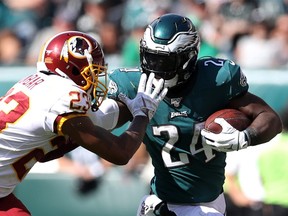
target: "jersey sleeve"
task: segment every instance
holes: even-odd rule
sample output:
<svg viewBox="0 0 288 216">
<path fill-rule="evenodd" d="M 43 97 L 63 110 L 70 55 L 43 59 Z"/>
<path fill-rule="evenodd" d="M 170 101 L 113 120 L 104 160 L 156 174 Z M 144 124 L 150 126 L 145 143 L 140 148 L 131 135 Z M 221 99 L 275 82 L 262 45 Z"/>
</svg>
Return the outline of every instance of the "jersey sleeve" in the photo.
<svg viewBox="0 0 288 216">
<path fill-rule="evenodd" d="M 213 88 L 217 89 L 217 92 L 222 92 L 222 96 L 230 100 L 231 99 L 247 92 L 249 88 L 247 81 L 247 79 L 240 66 L 230 60 L 217 58 L 203 58 L 198 61 L 197 66 L 200 74 L 198 84 L 205 86 L 209 86 L 210 90 L 214 89 Z"/>
<path fill-rule="evenodd" d="M 228 72 L 229 72 L 228 78 L 230 75 L 231 91 L 231 98 L 237 97 L 237 96 L 245 93 L 248 91 L 249 87 L 247 80 L 247 78 L 243 72 L 240 66 L 229 60 L 226 60 L 222 69 Z"/>
<path fill-rule="evenodd" d="M 138 87 L 138 83 L 140 78 L 141 72 L 138 68 L 126 69 L 128 68 L 120 68 L 113 71 L 109 74 L 109 78 L 108 95 L 109 98 L 112 98 L 117 100 L 119 93 L 122 93 L 126 95 L 130 98 L 134 98 L 136 96 Z"/>
<path fill-rule="evenodd" d="M 90 109 L 91 103 L 90 96 L 83 90 L 75 86 L 75 87 L 71 88 L 70 87 L 68 91 L 65 90 L 63 94 L 60 93 L 57 98 L 52 105 L 49 111 L 46 116 L 46 122 L 45 120 L 46 125 L 49 129 L 50 130 L 62 135 L 61 128 L 62 128 L 62 124 L 68 119 L 75 117 L 82 116 L 86 116 L 87 111 Z"/>
<path fill-rule="evenodd" d="M 119 115 L 119 108 L 115 100 L 113 100 L 108 98 L 104 100 L 97 111 L 92 111 L 92 109 L 89 109 L 87 113 L 88 115 L 91 119 L 94 124 L 107 130 L 111 130 L 115 128 L 117 124 Z"/>
</svg>

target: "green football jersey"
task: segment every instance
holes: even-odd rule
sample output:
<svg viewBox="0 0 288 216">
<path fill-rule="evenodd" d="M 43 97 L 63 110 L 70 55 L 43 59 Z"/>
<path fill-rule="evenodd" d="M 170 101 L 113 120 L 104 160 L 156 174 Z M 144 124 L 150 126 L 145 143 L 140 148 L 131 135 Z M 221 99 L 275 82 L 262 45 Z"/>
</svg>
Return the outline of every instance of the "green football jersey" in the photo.
<svg viewBox="0 0 288 216">
<path fill-rule="evenodd" d="M 181 96 L 175 97 L 166 97 L 159 105 L 157 111 L 147 127 L 144 143 L 152 159 L 155 175 L 151 182 L 151 189 L 159 198 L 170 203 L 191 203 L 208 202 L 214 200 L 221 193 L 225 177 L 224 174 L 226 153 L 216 151 L 206 144 L 202 144 L 200 131 L 203 127 L 203 123 L 208 116 L 214 112 L 225 107 L 231 99 L 236 97 L 248 91 L 248 86 L 246 79 L 239 66 L 232 61 L 213 58 L 203 58 L 198 61 L 195 72 L 192 73 L 194 78 L 182 91 Z M 138 83 L 141 73 L 140 69 L 123 69 L 114 70 L 110 74 L 109 97 L 114 98 L 121 92 L 132 98 L 137 94 Z"/>
</svg>

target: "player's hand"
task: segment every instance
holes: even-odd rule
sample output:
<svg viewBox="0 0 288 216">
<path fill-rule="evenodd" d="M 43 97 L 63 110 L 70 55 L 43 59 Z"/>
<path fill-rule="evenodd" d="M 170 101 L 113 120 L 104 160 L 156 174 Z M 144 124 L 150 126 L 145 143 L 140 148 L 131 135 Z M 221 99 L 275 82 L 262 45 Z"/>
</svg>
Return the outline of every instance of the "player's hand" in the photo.
<svg viewBox="0 0 288 216">
<path fill-rule="evenodd" d="M 118 96 L 121 101 L 125 103 L 133 116 L 133 117 L 138 116 L 145 116 L 149 118 L 150 121 L 152 117 L 153 117 L 157 109 L 159 104 L 164 98 L 168 90 L 167 87 L 163 89 L 164 81 L 163 79 L 158 80 L 154 80 L 155 75 L 153 74 L 155 73 L 150 73 L 150 74 L 147 81 L 147 75 L 144 73 L 142 73 L 139 83 L 138 92 L 135 98 L 134 99 L 130 99 L 125 95 L 121 93 Z M 154 87 L 153 89 L 153 85 L 154 83 Z"/>
<path fill-rule="evenodd" d="M 157 216 L 163 215 L 168 216 L 176 216 L 176 214 L 168 209 L 167 204 L 165 201 L 163 201 L 156 196 L 157 195 L 151 194 L 153 195 L 147 195 L 142 199 L 141 204 L 138 209 L 136 215 L 139 216 L 148 216 L 152 215 Z"/>
<path fill-rule="evenodd" d="M 208 131 L 204 129 L 201 130 L 201 134 L 203 138 L 205 143 L 213 147 L 213 149 L 218 150 L 216 151 L 224 152 L 237 151 L 241 149 L 247 148 L 249 144 L 248 140 L 248 134 L 244 131 L 240 131 L 236 129 L 228 123 L 225 119 L 221 118 L 216 118 L 215 121 L 216 123 L 220 124 L 222 128 L 222 132 L 218 134 L 213 133 Z"/>
</svg>

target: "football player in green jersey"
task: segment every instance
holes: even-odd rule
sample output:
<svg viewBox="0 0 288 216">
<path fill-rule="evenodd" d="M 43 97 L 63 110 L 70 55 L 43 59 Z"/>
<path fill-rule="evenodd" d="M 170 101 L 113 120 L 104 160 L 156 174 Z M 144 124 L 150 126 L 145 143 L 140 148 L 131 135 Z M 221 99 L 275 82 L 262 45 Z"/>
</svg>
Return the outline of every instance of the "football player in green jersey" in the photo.
<svg viewBox="0 0 288 216">
<path fill-rule="evenodd" d="M 278 115 L 263 100 L 249 92 L 246 77 L 242 72 L 240 66 L 229 60 L 210 57 L 198 59 L 200 39 L 198 33 L 193 24 L 188 18 L 175 14 L 165 14 L 155 20 L 148 26 L 140 43 L 140 52 L 141 68 L 124 69 L 117 69 L 110 73 L 109 97 L 117 100 L 119 94 L 123 93 L 130 98 L 135 98 L 141 73 L 149 74 L 154 72 L 155 76 L 154 82 L 157 86 L 157 79 L 164 78 L 164 86 L 168 88 L 168 92 L 164 100 L 160 102 L 158 109 L 147 127 L 144 143 L 151 157 L 154 168 L 154 176 L 151 182 L 151 194 L 144 197 L 139 207 L 137 215 L 175 215 L 179 216 L 204 215 L 225 215 L 225 202 L 222 189 L 225 177 L 224 175 L 226 152 L 243 149 L 248 146 L 257 145 L 268 141 L 282 131 L 282 124 Z M 233 108 L 241 111 L 251 118 L 252 124 L 244 131 L 238 131 L 226 122 L 221 120 L 220 123 L 226 133 L 214 134 L 203 130 L 203 122 L 214 112 L 224 108 Z M 118 122 L 125 122 L 129 116 L 120 110 Z M 126 98 L 127 105 L 130 99 Z"/>
</svg>

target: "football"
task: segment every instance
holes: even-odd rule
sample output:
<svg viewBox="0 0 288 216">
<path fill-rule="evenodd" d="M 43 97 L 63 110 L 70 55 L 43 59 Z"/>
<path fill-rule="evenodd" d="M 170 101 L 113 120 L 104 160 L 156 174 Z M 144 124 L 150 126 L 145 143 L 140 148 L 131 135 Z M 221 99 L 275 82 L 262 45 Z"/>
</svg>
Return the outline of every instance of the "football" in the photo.
<svg viewBox="0 0 288 216">
<path fill-rule="evenodd" d="M 222 126 L 214 122 L 215 118 L 223 118 L 231 125 L 238 130 L 241 131 L 247 128 L 251 123 L 251 121 L 245 114 L 238 110 L 234 109 L 224 109 L 217 111 L 209 116 L 205 122 L 205 129 L 211 132 L 216 133 L 220 133 L 222 130 Z"/>
</svg>

